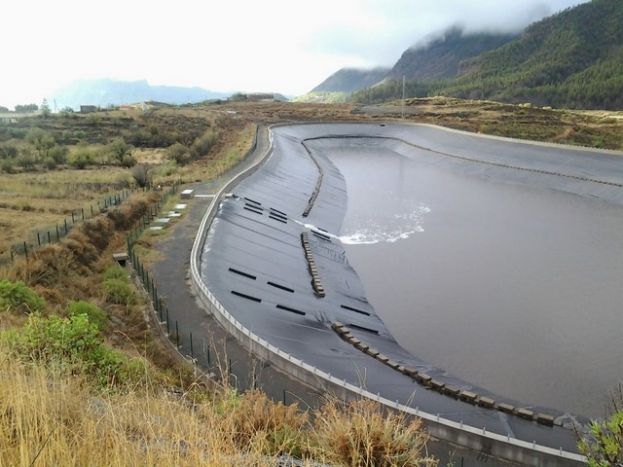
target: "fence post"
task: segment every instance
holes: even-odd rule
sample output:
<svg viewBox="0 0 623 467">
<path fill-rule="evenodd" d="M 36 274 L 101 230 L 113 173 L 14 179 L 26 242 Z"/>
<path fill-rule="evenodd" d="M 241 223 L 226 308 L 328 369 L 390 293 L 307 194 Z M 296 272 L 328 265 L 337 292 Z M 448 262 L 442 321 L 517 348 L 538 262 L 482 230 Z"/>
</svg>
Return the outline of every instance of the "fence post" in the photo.
<svg viewBox="0 0 623 467">
<path fill-rule="evenodd" d="M 94 206 L 90 205 L 90 210 L 91 216 L 92 218 L 94 214 L 93 211 L 93 207 Z"/>
<path fill-rule="evenodd" d="M 169 313 L 168 306 L 166 309 L 166 321 L 167 335 L 170 335 L 170 328 Z"/>
<path fill-rule="evenodd" d="M 179 335 L 178 322 L 176 319 L 175 323 L 176 337 L 176 346 L 179 350 L 180 345 L 179 344 Z"/>
<path fill-rule="evenodd" d="M 74 212 L 72 209 L 71 213 L 72 221 L 72 225 L 75 224 L 75 219 Z"/>
<path fill-rule="evenodd" d="M 41 233 L 37 232 L 37 236 L 38 246 L 41 246 L 41 243 L 40 234 Z"/>
<path fill-rule="evenodd" d="M 67 219 L 65 218 L 64 220 L 65 234 L 68 234 L 68 232 Z"/>
<path fill-rule="evenodd" d="M 82 219 L 83 221 L 85 220 L 84 209 L 85 208 L 81 208 Z"/>
<path fill-rule="evenodd" d="M 24 240 L 23 244 L 24 246 L 24 250 L 27 261 L 28 261 L 28 251 L 27 244 Z"/>
<path fill-rule="evenodd" d="M 190 349 L 191 357 L 194 361 L 194 354 L 193 343 L 192 332 L 190 332 Z"/>
<path fill-rule="evenodd" d="M 47 236 L 48 244 L 52 243 L 51 242 L 51 237 L 49 229 L 47 232 Z"/>
<path fill-rule="evenodd" d="M 60 236 L 58 224 L 56 224 L 56 231 L 57 243 L 60 239 Z"/>
</svg>

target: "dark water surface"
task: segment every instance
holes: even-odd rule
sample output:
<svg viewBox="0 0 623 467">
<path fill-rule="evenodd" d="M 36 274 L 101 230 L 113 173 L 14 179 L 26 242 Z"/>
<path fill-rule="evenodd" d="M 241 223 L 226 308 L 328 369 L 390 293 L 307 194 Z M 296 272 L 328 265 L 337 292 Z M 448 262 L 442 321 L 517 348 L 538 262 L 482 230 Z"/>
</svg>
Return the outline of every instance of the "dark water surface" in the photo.
<svg viewBox="0 0 623 467">
<path fill-rule="evenodd" d="M 327 153 L 346 179 L 348 190 L 348 208 L 341 234 L 349 260 L 361 278 L 368 298 L 400 344 L 415 355 L 463 379 L 525 403 L 556 408 L 590 416 L 603 416 L 609 392 L 623 377 L 623 208 L 607 203 L 560 192 L 534 188 L 461 174 L 460 170 L 434 167 L 429 156 L 403 156 L 380 144 L 368 149 L 362 144 L 347 144 L 327 149 Z"/>
</svg>

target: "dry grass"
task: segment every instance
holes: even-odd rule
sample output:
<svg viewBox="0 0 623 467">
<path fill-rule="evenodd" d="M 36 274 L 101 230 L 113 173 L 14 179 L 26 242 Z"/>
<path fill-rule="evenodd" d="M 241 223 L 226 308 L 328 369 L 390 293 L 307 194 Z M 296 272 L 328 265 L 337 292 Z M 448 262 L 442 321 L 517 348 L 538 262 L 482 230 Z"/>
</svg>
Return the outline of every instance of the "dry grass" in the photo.
<svg viewBox="0 0 623 467">
<path fill-rule="evenodd" d="M 474 132 L 516 138 L 610 149 L 623 149 L 623 120 L 620 112 L 590 111 L 574 111 L 519 105 L 506 104 L 489 101 L 465 100 L 443 97 L 406 99 L 406 118 L 411 121 L 430 123 Z M 384 105 L 363 107 L 361 111 L 370 113 L 379 117 L 386 116 L 399 117 L 402 110 L 402 101 L 396 101 Z"/>
<path fill-rule="evenodd" d="M 383 417 L 373 402 L 356 403 L 345 410 L 332 403 L 319 412 L 315 427 L 308 423 L 308 414 L 294 407 L 272 402 L 258 391 L 238 395 L 226 389 L 216 390 L 199 399 L 154 387 L 148 383 L 124 392 L 103 393 L 94 391 L 89 382 L 80 376 L 70 377 L 36 363 L 26 364 L 14 359 L 4 346 L 0 346 L 0 394 L 0 466 L 85 466 L 89 465 L 124 466 L 148 465 L 153 466 L 252 466 L 275 465 L 276 455 L 300 455 L 310 463 L 314 460 L 352 466 L 401 466 L 436 465 L 434 460 L 423 456 L 426 439 L 418 422 L 406 424 L 398 417 Z"/>
</svg>

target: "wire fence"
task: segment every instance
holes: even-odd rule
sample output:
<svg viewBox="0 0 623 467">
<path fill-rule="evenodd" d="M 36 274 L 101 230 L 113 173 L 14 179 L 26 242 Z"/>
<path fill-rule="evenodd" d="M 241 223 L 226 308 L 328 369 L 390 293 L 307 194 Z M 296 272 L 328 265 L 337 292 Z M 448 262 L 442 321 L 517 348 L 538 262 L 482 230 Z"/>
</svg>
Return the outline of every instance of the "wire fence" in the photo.
<svg viewBox="0 0 623 467">
<path fill-rule="evenodd" d="M 95 203 L 83 208 L 73 210 L 57 224 L 34 228 L 29 235 L 21 241 L 10 246 L 8 250 L 0 254 L 0 267 L 11 265 L 15 261 L 21 257 L 29 258 L 36 250 L 50 244 L 58 243 L 70 233 L 73 227 L 106 212 L 110 209 L 119 206 L 132 195 L 138 192 L 147 192 L 155 189 L 151 187 L 142 187 L 144 188 L 127 189 L 108 195 Z M 177 191 L 180 182 L 176 181 L 163 195 L 162 200 Z M 147 221 L 148 216 L 143 217 L 143 227 Z"/>
</svg>

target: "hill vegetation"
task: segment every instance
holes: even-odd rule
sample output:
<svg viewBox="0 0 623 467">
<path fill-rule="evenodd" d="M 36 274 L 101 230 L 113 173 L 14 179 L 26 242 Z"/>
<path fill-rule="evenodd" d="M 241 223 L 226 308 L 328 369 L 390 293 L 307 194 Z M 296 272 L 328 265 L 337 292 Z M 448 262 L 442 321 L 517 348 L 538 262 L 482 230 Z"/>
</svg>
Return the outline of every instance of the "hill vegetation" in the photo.
<svg viewBox="0 0 623 467">
<path fill-rule="evenodd" d="M 443 32 L 443 35 L 419 46 L 415 46 L 405 51 L 387 75 L 391 78 L 402 79 L 402 75 L 411 80 L 432 80 L 456 77 L 459 73 L 459 69 L 461 62 L 477 56 L 481 53 L 495 49 L 513 40 L 517 36 L 512 34 L 480 33 L 467 34 L 461 28 L 455 27 Z"/>
<path fill-rule="evenodd" d="M 623 109 L 623 3 L 619 0 L 594 0 L 544 19 L 530 26 L 517 38 L 499 47 L 469 58 L 470 42 L 450 34 L 447 39 L 433 42 L 428 48 L 406 52 L 393 70 L 403 69 L 406 75 L 413 78 L 405 85 L 408 98 L 441 95 L 470 99 L 487 99 L 513 103 L 531 102 L 535 105 L 584 109 Z M 400 98 L 402 91 L 402 84 L 392 70 L 393 78 L 354 93 L 350 98 L 355 102 L 380 102 Z M 478 36 L 474 36 L 472 45 L 479 44 Z M 496 40 L 490 39 L 483 42 L 492 45 Z"/>
<path fill-rule="evenodd" d="M 389 69 L 380 67 L 371 69 L 343 68 L 334 73 L 311 91 L 313 93 L 350 93 L 355 91 L 372 85 L 382 80 L 387 74 Z"/>
</svg>

